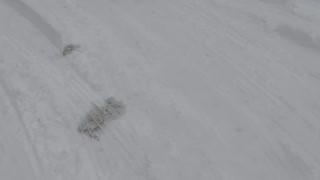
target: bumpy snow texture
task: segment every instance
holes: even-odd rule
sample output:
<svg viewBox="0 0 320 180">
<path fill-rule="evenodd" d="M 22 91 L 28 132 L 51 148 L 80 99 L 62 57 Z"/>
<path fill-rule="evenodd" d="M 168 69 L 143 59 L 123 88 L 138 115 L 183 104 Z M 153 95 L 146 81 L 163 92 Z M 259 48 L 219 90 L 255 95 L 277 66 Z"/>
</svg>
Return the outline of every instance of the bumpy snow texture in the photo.
<svg viewBox="0 0 320 180">
<path fill-rule="evenodd" d="M 117 101 L 114 97 L 111 97 L 106 100 L 104 105 L 103 107 L 99 107 L 95 105 L 94 106 L 93 108 L 85 117 L 78 128 L 78 131 L 83 134 L 94 139 L 99 140 L 98 134 L 103 128 L 108 121 L 117 119 L 121 116 L 125 114 L 126 108 L 126 107 L 121 101 Z"/>
</svg>

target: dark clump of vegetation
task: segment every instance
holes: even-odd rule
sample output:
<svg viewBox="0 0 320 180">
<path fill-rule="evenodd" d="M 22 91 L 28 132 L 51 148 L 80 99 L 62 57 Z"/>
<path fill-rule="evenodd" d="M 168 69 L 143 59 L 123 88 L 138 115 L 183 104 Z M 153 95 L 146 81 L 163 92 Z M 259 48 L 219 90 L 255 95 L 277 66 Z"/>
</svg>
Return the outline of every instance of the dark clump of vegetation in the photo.
<svg viewBox="0 0 320 180">
<path fill-rule="evenodd" d="M 78 131 L 81 133 L 97 140 L 99 139 L 98 134 L 101 131 L 108 121 L 114 120 L 125 114 L 126 108 L 126 107 L 121 101 L 117 101 L 114 97 L 111 97 L 106 100 L 104 105 L 101 107 L 94 105 L 92 110 L 86 115 L 81 123 L 78 128 Z"/>
</svg>

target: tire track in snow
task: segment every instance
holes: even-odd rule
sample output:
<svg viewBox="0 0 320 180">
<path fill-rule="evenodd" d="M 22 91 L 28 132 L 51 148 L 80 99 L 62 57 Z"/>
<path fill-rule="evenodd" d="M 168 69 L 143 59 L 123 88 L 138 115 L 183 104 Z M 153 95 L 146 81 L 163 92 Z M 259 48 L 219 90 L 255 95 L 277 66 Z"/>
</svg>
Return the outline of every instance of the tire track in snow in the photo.
<svg viewBox="0 0 320 180">
<path fill-rule="evenodd" d="M 3 1 L 22 16 L 28 20 L 33 26 L 43 33 L 46 37 L 58 50 L 62 50 L 63 47 L 62 38 L 59 32 L 52 26 L 40 15 L 25 3 L 23 1 L 19 0 L 3 0 Z"/>
<path fill-rule="evenodd" d="M 228 55 L 224 55 L 225 57 L 220 60 L 222 63 L 229 64 L 233 69 L 239 73 L 240 77 L 246 80 L 246 82 L 261 93 L 265 97 L 271 102 L 275 104 L 278 107 L 291 112 L 301 119 L 305 126 L 312 127 L 313 125 L 309 117 L 305 117 L 299 112 L 295 111 L 291 111 L 292 107 L 290 104 L 287 104 L 282 101 L 273 93 L 269 90 L 264 88 L 260 83 L 254 80 L 247 75 L 245 69 L 236 63 L 229 59 Z M 232 24 L 229 24 L 225 21 L 221 21 L 222 17 L 213 11 L 209 12 L 217 16 L 217 22 L 222 25 L 218 27 L 220 27 L 227 32 L 231 39 L 237 39 L 241 41 L 234 41 L 251 48 L 257 49 L 256 47 L 264 48 L 263 46 L 252 40 L 250 40 L 243 34 L 235 29 Z M 302 145 L 293 138 L 291 134 L 284 125 L 274 120 L 272 120 L 274 124 L 280 128 L 289 138 L 291 143 L 298 147 L 300 151 L 304 152 L 308 152 L 307 154 L 312 154 L 312 158 L 316 159 L 317 164 L 319 161 L 315 154 L 311 153 L 304 149 Z M 280 67 L 287 71 L 286 72 L 294 74 L 287 68 L 278 62 L 276 62 Z M 268 50 L 270 49 L 265 49 Z"/>
<path fill-rule="evenodd" d="M 71 84 L 76 87 L 77 91 L 78 91 L 84 96 L 78 95 L 77 96 L 81 98 L 85 97 L 91 103 L 97 104 L 101 103 L 101 99 L 102 95 L 95 91 L 92 83 L 88 81 L 83 73 L 79 71 L 76 67 L 72 65 L 70 67 L 64 66 L 67 65 L 63 63 L 51 62 L 53 65 L 60 69 L 64 69 L 65 72 L 69 72 L 70 77 L 71 81 L 70 85 Z M 86 19 L 80 23 L 82 24 L 77 24 L 82 27 L 83 27 L 82 31 L 86 32 L 90 32 L 91 29 L 94 30 L 98 29 L 102 29 L 97 26 L 97 21 L 93 19 L 81 11 L 81 15 L 78 13 L 79 9 L 72 7 L 70 8 L 73 8 L 68 11 L 70 12 L 74 12 L 73 16 L 76 16 L 69 20 L 72 20 L 77 21 L 76 18 L 82 19 Z M 112 132 L 113 138 L 123 148 L 121 148 L 124 152 L 123 157 L 128 156 L 126 159 L 129 161 L 127 158 L 130 158 L 133 162 L 132 158 L 133 156 L 128 149 L 130 149 L 130 147 L 126 146 L 121 137 L 117 137 L 120 136 L 113 133 Z M 87 59 L 88 58 L 84 54 L 80 54 L 79 58 Z M 89 94 L 94 96 L 95 101 L 92 101 L 92 96 L 88 96 Z M 93 29 L 92 27 L 92 23 L 93 25 Z M 90 29 L 88 27 L 92 28 Z"/>
<path fill-rule="evenodd" d="M 31 155 L 31 162 L 37 176 L 40 179 L 44 177 L 43 174 L 44 171 L 43 170 L 41 161 L 33 143 L 31 139 L 31 137 L 27 127 L 22 118 L 21 113 L 15 101 L 10 92 L 6 86 L 5 82 L 1 77 L 0 79 L 0 83 L 13 109 L 14 110 L 18 120 L 19 120 L 19 124 L 21 124 L 23 131 L 24 135 L 25 133 L 25 138 L 27 141 L 26 143 L 25 141 L 26 148 L 30 151 L 29 155 Z"/>
<path fill-rule="evenodd" d="M 34 50 L 29 47 L 25 47 L 22 43 L 17 40 L 10 39 L 10 42 L 22 52 L 26 53 L 30 58 L 31 56 L 32 61 L 40 63 L 46 63 L 46 66 L 50 65 L 53 68 L 50 68 L 50 80 L 54 81 L 60 86 L 66 88 L 66 94 L 74 99 L 81 99 L 86 105 L 76 104 L 72 101 L 70 105 L 75 105 L 81 109 L 76 112 L 78 117 L 84 114 L 84 112 L 88 112 L 92 105 L 98 105 L 102 104 L 101 95 L 92 88 L 90 83 L 81 76 L 80 72 L 76 72 L 76 70 L 72 68 L 68 68 L 68 66 L 63 66 L 63 64 L 57 64 L 51 60 L 47 60 L 39 62 L 41 58 L 36 54 L 36 50 Z M 136 160 L 134 160 L 132 153 L 129 152 L 130 147 L 126 146 L 126 142 L 122 142 L 121 137 L 112 131 L 112 139 L 116 141 L 120 147 L 120 151 L 122 155 L 126 162 L 131 164 L 133 166 L 135 165 L 134 162 L 139 162 Z M 65 81 L 59 78 L 52 78 L 60 76 L 54 76 L 63 73 L 64 77 L 68 79 L 68 82 Z M 99 140 L 98 144 L 106 150 L 106 146 Z M 92 148 L 89 148 L 91 154 L 95 154 Z M 108 154 L 104 149 L 103 152 L 107 158 Z M 90 142 L 91 146 L 94 147 L 95 142 Z M 103 128 L 101 133 L 106 134 L 105 130 Z M 56 89 L 56 87 L 52 87 L 52 89 Z M 93 161 L 96 165 L 98 163 Z M 95 172 L 96 175 L 100 173 Z M 81 57 L 85 59 L 85 56 Z"/>
<path fill-rule="evenodd" d="M 48 70 L 46 74 L 42 75 L 45 79 L 41 78 L 41 80 L 47 81 L 49 80 L 52 82 L 48 84 L 48 89 L 58 93 L 61 88 L 65 89 L 65 95 L 60 94 L 66 98 L 62 103 L 69 104 L 66 106 L 76 106 L 79 110 L 75 110 L 77 117 L 81 117 L 85 111 L 86 112 L 89 109 L 87 104 L 86 106 L 77 104 L 69 98 L 67 97 L 73 97 L 83 99 L 87 103 L 85 104 L 94 103 L 90 95 L 93 95 L 91 90 L 91 93 L 84 93 L 81 90 L 88 88 L 85 83 L 81 83 L 81 80 L 77 81 L 76 77 L 70 79 L 70 73 L 66 74 L 52 62 L 47 60 L 43 61 L 43 58 L 38 55 L 36 50 L 28 46 L 28 47 L 17 39 L 12 39 L 8 37 L 6 39 L 10 44 L 12 46 L 16 48 L 16 50 L 22 53 L 24 57 L 25 57 L 33 64 L 37 64 L 40 69 L 44 69 Z M 95 167 L 90 170 L 95 172 L 91 174 L 99 174 L 97 171 L 98 165 L 91 165 Z M 91 158 L 92 164 L 97 164 L 92 160 Z M 71 81 L 66 81 L 65 78 L 66 78 Z M 61 76 L 61 72 L 65 76 Z M 61 69 L 65 71 L 65 68 Z M 39 71 L 34 73 L 40 73 Z M 76 129 L 73 130 L 76 132 Z M 98 179 L 100 178 L 95 178 Z"/>
<path fill-rule="evenodd" d="M 254 91 L 260 95 L 260 97 L 264 99 L 264 102 L 267 102 L 269 104 L 273 104 L 277 107 L 284 111 L 288 111 L 292 113 L 287 105 L 280 100 L 278 98 L 273 92 L 269 90 L 264 88 L 260 83 L 252 79 L 246 72 L 245 66 L 238 64 L 229 59 L 233 57 L 231 57 L 226 54 L 222 54 L 218 51 L 212 54 L 219 54 L 222 58 L 217 60 L 219 65 L 227 67 L 234 70 L 235 74 L 237 74 L 239 79 L 244 80 L 246 86 L 237 83 L 236 85 L 238 85 L 251 91 Z M 232 25 L 225 22 L 221 20 L 221 16 L 215 15 L 217 23 L 220 25 L 218 29 L 225 30 L 222 32 L 226 32 L 225 37 L 231 41 L 229 42 L 235 42 L 240 45 L 245 47 L 257 49 L 256 47 L 261 47 L 258 43 L 249 39 L 243 34 L 237 31 Z M 294 139 L 288 131 L 284 131 L 291 141 L 289 142 L 299 148 L 300 151 L 305 151 L 298 142 L 294 141 Z M 303 120 L 304 125 L 309 125 L 310 127 L 310 122 L 308 122 L 308 118 L 299 113 L 294 111 L 294 115 L 295 115 Z M 274 124 L 278 125 L 282 130 L 285 128 L 284 125 L 277 122 L 273 118 Z M 265 127 L 258 125 L 259 123 L 255 126 L 264 131 L 266 131 Z M 201 17 L 209 20 L 211 16 L 207 16 L 203 15 L 203 16 L 197 14 L 197 16 L 201 16 Z M 210 52 L 210 47 L 205 47 L 206 51 Z M 219 90 L 223 93 L 223 88 Z M 270 139 L 265 134 L 266 139 Z M 180 3 L 177 7 L 181 7 Z M 201 10 L 196 12 L 202 12 Z M 310 154 L 309 152 L 304 154 Z M 214 11 L 210 12 L 213 14 Z M 277 113 L 282 113 L 280 111 Z M 231 76 L 227 77 L 230 78 Z M 185 4 L 187 3 L 182 3 Z"/>
<path fill-rule="evenodd" d="M 8 37 L 2 38 L 6 40 L 6 41 L 26 58 L 29 62 L 33 64 L 37 64 L 38 67 L 40 71 L 36 71 L 35 73 L 41 73 L 41 69 L 46 69 L 49 71 L 45 73 L 47 74 L 40 76 L 45 78 L 46 79 L 40 78 L 45 81 L 49 80 L 52 82 L 49 85 L 48 89 L 53 90 L 51 91 L 59 92 L 59 88 L 63 88 L 67 90 L 66 93 L 68 95 L 72 95 L 74 94 L 69 92 L 76 92 L 80 89 L 79 88 L 71 85 L 74 85 L 73 80 L 70 83 L 64 80 L 65 79 L 58 78 L 61 73 L 58 68 L 55 68 L 55 66 L 51 66 L 51 61 L 43 61 L 43 57 L 38 56 L 36 50 L 34 49 L 29 49 L 32 47 L 28 46 L 16 39 L 12 39 Z M 84 112 L 89 109 L 87 106 L 82 106 L 77 104 L 77 108 L 81 110 L 76 111 L 77 115 L 77 117 L 80 117 L 83 113 Z M 67 100 L 68 101 L 62 101 L 67 104 L 69 105 L 67 106 L 74 106 L 73 102 L 71 102 Z M 78 99 L 80 98 L 86 97 L 82 94 L 77 93 L 75 94 L 79 94 Z M 88 98 L 85 100 L 89 102 L 93 102 Z M 58 87 L 56 86 L 50 86 L 54 84 L 58 85 Z M 80 86 L 78 87 L 84 87 L 84 85 Z M 97 174 L 96 172 L 93 174 Z"/>
<path fill-rule="evenodd" d="M 75 94 L 69 93 L 71 91 L 67 91 L 69 95 L 75 95 L 83 99 L 88 102 L 92 102 L 92 99 L 99 99 L 99 95 L 93 90 L 92 85 L 89 81 L 85 79 L 81 72 L 77 71 L 77 69 L 73 68 L 70 69 L 50 61 L 57 68 L 52 68 L 55 70 L 54 74 L 60 72 L 57 70 L 63 68 L 63 71 L 69 71 L 68 75 L 72 76 L 69 79 L 71 80 L 70 83 L 66 84 L 68 89 L 73 89 Z M 53 45 L 55 45 L 58 49 L 62 49 L 60 44 L 63 44 L 56 40 L 59 34 L 47 23 L 43 19 L 43 18 L 21 1 L 17 2 L 13 2 L 9 0 L 5 0 L 8 4 L 18 12 L 24 16 L 38 29 L 51 41 Z M 127 159 L 127 162 L 130 161 L 132 162 L 129 164 L 135 165 L 136 162 L 140 162 L 130 153 L 130 147 L 127 146 L 122 137 L 116 134 L 112 133 L 114 137 L 113 139 L 122 147 L 121 149 L 123 158 Z M 31 54 L 35 55 L 36 53 L 28 52 L 29 56 Z M 61 80 L 56 80 L 54 80 L 58 82 L 64 84 Z M 26 47 L 20 47 L 25 50 Z M 34 59 L 41 60 L 38 57 Z M 94 98 L 91 98 L 93 94 Z M 102 147 L 104 145 L 101 143 Z M 73 75 L 72 70 L 74 73 Z"/>
<path fill-rule="evenodd" d="M 203 12 L 199 14 L 195 14 L 192 16 L 198 16 L 209 21 L 211 17 L 216 17 L 215 21 L 221 25 L 218 27 L 228 34 L 228 38 L 233 41 L 236 42 L 242 46 L 246 46 L 252 48 L 259 47 L 263 47 L 258 44 L 251 40 L 250 40 L 244 35 L 236 29 L 230 24 L 226 22 L 221 20 L 222 19 L 223 19 L 221 15 L 220 15 L 214 11 L 208 11 L 204 8 L 196 4 L 192 6 L 184 2 L 179 2 L 182 3 L 177 5 L 178 7 L 187 4 L 186 6 L 190 9 L 197 8 L 201 9 L 200 10 L 195 12 Z M 239 65 L 238 64 L 231 61 L 232 57 L 227 55 L 228 54 L 223 54 L 221 56 L 222 58 L 218 60 L 227 65 L 228 65 L 241 75 L 243 79 L 244 79 L 256 89 L 260 91 L 273 102 L 280 106 L 287 106 L 282 102 L 274 95 L 269 91 L 264 89 L 259 83 L 253 80 L 247 75 L 245 70 Z M 208 52 L 211 50 L 210 47 L 205 46 L 205 47 Z M 221 54 L 219 51 L 212 51 L 216 54 Z M 299 113 L 298 115 L 302 118 L 302 117 Z M 306 119 L 305 121 L 307 123 L 308 123 Z M 208 16 L 211 14 L 212 16 Z M 213 29 L 215 28 L 210 28 Z"/>
</svg>

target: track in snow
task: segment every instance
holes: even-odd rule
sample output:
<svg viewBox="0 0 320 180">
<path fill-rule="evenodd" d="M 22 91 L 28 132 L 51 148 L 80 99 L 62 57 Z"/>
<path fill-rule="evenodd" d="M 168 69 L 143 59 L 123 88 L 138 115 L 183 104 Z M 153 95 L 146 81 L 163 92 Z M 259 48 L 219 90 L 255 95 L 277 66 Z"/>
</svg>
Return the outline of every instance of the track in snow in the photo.
<svg viewBox="0 0 320 180">
<path fill-rule="evenodd" d="M 53 27 L 41 16 L 28 5 L 22 1 L 20 0 L 1 0 L 7 4 L 22 16 L 25 18 L 36 27 L 39 31 L 45 35 L 48 39 L 57 49 L 61 51 L 63 48 L 62 38 L 59 32 Z"/>
<path fill-rule="evenodd" d="M 63 0 L 55 1 L 44 0 L 14 1 L 5 0 L 21 17 L 14 16 L 9 19 L 25 30 L 24 34 L 9 27 L 3 27 L 0 31 L 5 38 L 0 50 L 0 74 L 4 78 L 0 97 L 4 99 L 3 107 L 7 107 L 15 120 L 8 133 L 14 136 L 15 125 L 21 130 L 24 123 L 31 139 L 27 145 L 34 144 L 34 152 L 31 147 L 21 153 L 30 154 L 34 170 L 28 168 L 27 177 L 42 176 L 46 179 L 145 179 L 149 180 L 164 179 L 216 179 L 220 180 L 241 179 L 298 179 L 318 180 L 320 176 L 319 135 L 320 124 L 318 120 L 320 103 L 319 96 L 319 47 L 317 30 L 319 26 L 315 13 L 302 13 L 294 0 L 272 1 L 201 0 L 125 1 L 82 0 L 72 1 Z M 128 116 L 108 126 L 99 142 L 93 142 L 77 134 L 76 129 L 81 118 L 90 108 L 91 103 L 98 103 L 110 95 L 121 96 L 129 108 Z M 61 34 L 67 34 L 82 45 L 80 51 L 63 59 L 53 48 L 62 49 Z M 43 7 L 51 10 L 47 18 L 57 19 L 62 27 L 51 25 L 38 13 Z M 11 11 L 3 11 L 3 15 L 12 15 Z M 34 35 L 39 30 L 45 37 Z M 41 162 L 36 163 L 37 153 Z M 31 21 L 31 26 L 23 21 Z M 23 170 L 27 164 L 18 168 Z M 19 93 L 10 95 L 10 91 Z"/>
</svg>

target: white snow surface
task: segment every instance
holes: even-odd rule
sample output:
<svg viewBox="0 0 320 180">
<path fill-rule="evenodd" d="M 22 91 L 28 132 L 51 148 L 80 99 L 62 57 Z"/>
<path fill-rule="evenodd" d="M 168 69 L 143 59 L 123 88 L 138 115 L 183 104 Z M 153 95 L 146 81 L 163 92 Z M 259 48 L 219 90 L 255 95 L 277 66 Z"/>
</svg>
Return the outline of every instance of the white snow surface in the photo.
<svg viewBox="0 0 320 180">
<path fill-rule="evenodd" d="M 320 180 L 320 1 L 316 0 L 82 0 L 0 0 L 0 180 L 238 180 Z M 124 116 L 107 124 L 97 141 L 80 134 L 77 129 L 82 120 L 94 105 L 100 105 L 112 95 L 126 104 L 127 110 Z M 67 56 L 61 56 L 64 46 L 71 43 L 80 45 L 79 49 Z"/>
</svg>

